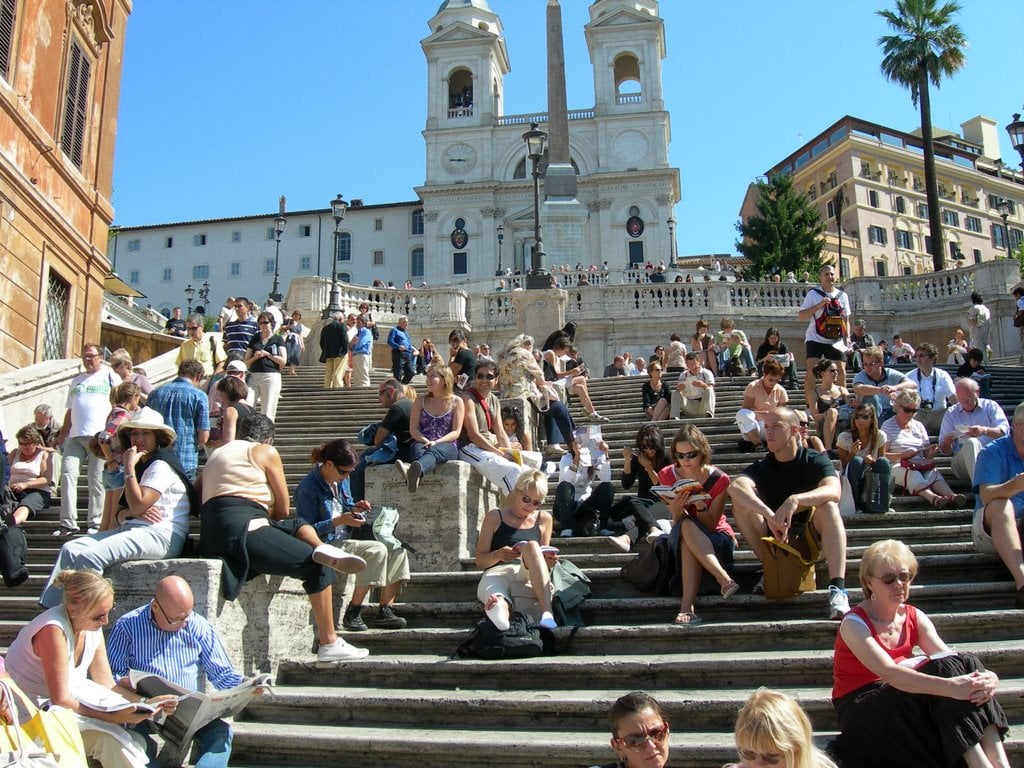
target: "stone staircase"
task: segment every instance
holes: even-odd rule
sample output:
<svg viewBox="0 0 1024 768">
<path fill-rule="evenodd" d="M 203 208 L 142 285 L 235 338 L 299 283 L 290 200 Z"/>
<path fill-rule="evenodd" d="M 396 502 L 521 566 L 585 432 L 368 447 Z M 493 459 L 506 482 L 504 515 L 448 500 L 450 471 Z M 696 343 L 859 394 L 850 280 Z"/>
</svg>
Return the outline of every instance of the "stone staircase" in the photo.
<svg viewBox="0 0 1024 768">
<path fill-rule="evenodd" d="M 830 701 L 831 653 L 837 623 L 826 620 L 828 598 L 823 590 L 773 602 L 749 594 L 758 565 L 742 546 L 735 555 L 741 591 L 727 602 L 713 596 L 699 598 L 704 625 L 673 627 L 676 599 L 641 596 L 619 579 L 619 568 L 632 557 L 616 552 L 601 538 L 555 540 L 562 554 L 589 573 L 593 595 L 584 606 L 588 625 L 578 633 L 569 654 L 510 662 L 447 659 L 482 614 L 474 596 L 479 573 L 470 560 L 452 572 L 414 573 L 396 609 L 409 620 L 409 629 L 345 634 L 352 642 L 371 649 L 370 658 L 355 662 L 319 666 L 310 655 L 281 662 L 274 694 L 255 701 L 236 724 L 232 764 L 238 766 L 533 766 L 585 766 L 611 759 L 605 714 L 612 701 L 627 690 L 649 690 L 665 705 L 672 728 L 671 766 L 719 766 L 736 758 L 731 733 L 736 711 L 753 688 L 763 684 L 787 691 L 802 701 L 823 744 L 837 728 Z M 1024 761 L 1024 612 L 1013 608 L 1013 584 L 997 557 L 975 553 L 970 540 L 971 509 L 932 511 L 913 497 L 894 499 L 895 514 L 847 518 L 849 557 L 847 576 L 852 602 L 861 598 L 857 573 L 863 548 L 879 538 L 896 537 L 910 544 L 921 564 L 911 600 L 931 615 L 948 644 L 975 652 L 1002 677 L 1000 700 L 1013 725 L 1007 745 L 1014 765 Z M 276 438 L 291 489 L 309 469 L 309 449 L 327 439 L 353 437 L 359 428 L 383 415 L 374 389 L 323 391 L 321 368 L 311 366 L 285 378 Z M 32 577 L 21 587 L 0 596 L 0 646 L 6 647 L 20 627 L 38 611 L 35 601 L 60 543 L 49 535 L 56 524 L 55 508 L 28 526 Z M 613 419 L 602 428 L 618 472 L 622 453 L 640 425 L 640 379 L 595 379 L 589 385 L 599 411 Z M 733 476 L 754 457 L 734 451 L 738 435 L 732 421 L 747 380 L 720 380 L 718 418 L 697 421 L 715 448 L 714 463 Z M 993 395 L 1009 414 L 1024 397 L 1024 375 L 1018 367 L 995 368 Z M 678 423 L 662 423 L 668 440 Z M 790 392 L 799 406 L 803 392 Z M 375 370 L 374 384 L 387 374 Z M 939 461 L 948 474 L 948 458 Z M 819 569 L 819 585 L 828 581 Z"/>
</svg>

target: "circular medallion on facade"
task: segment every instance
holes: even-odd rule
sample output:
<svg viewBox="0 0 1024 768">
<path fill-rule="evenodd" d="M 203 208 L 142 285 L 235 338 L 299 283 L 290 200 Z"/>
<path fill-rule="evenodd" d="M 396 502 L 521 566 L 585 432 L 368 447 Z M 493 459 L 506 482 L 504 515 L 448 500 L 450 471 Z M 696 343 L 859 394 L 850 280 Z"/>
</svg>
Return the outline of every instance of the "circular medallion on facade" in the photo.
<svg viewBox="0 0 1024 768">
<path fill-rule="evenodd" d="M 637 130 L 626 130 L 621 133 L 613 140 L 612 147 L 613 156 L 622 163 L 634 163 L 642 160 L 647 153 L 649 145 L 647 139 L 643 133 Z"/>
<path fill-rule="evenodd" d="M 644 223 L 642 219 L 637 216 L 631 216 L 627 221 L 626 225 L 629 236 L 633 238 L 638 238 L 644 233 Z"/>
<path fill-rule="evenodd" d="M 469 241 L 468 233 L 463 229 L 457 228 L 452 231 L 450 239 L 453 247 L 460 250 L 465 248 Z"/>
<path fill-rule="evenodd" d="M 442 151 L 441 166 L 446 173 L 453 176 L 463 176 L 470 172 L 475 166 L 477 161 L 477 154 L 474 148 L 466 143 L 459 142 L 450 145 Z"/>
</svg>

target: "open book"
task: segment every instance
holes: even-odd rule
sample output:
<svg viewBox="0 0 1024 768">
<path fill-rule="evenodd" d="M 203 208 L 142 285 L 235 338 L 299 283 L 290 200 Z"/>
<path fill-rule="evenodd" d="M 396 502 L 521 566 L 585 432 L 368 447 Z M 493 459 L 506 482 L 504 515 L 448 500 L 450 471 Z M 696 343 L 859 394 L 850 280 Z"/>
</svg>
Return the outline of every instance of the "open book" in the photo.
<svg viewBox="0 0 1024 768">
<path fill-rule="evenodd" d="M 906 658 L 897 663 L 899 666 L 916 669 L 922 666 L 926 663 L 930 661 L 958 655 L 958 651 L 953 648 L 948 650 L 939 652 L 929 656 L 925 655 L 919 655 Z"/>
<path fill-rule="evenodd" d="M 650 487 L 652 492 L 666 499 L 673 499 L 680 494 L 689 491 L 689 495 L 687 501 L 691 502 L 702 501 L 711 501 L 711 496 L 705 492 L 701 483 L 695 480 L 683 478 L 678 480 L 671 485 L 658 485 Z"/>
<path fill-rule="evenodd" d="M 559 548 L 551 545 L 543 545 L 540 547 L 542 555 L 547 555 L 551 554 L 556 555 L 560 552 Z M 517 552 L 522 549 L 526 542 L 519 541 L 513 544 L 513 549 L 517 551 Z"/>
<path fill-rule="evenodd" d="M 139 713 L 154 713 L 160 710 L 160 706 L 138 701 L 131 701 L 116 691 L 106 688 L 91 680 L 86 679 L 76 690 L 76 697 L 80 703 L 98 712 L 114 712 L 131 709 Z"/>
<path fill-rule="evenodd" d="M 198 730 L 214 720 L 234 716 L 242 710 L 260 688 L 270 689 L 271 677 L 268 673 L 248 678 L 234 688 L 206 693 L 185 690 L 157 675 L 130 669 L 129 678 L 132 687 L 139 693 L 148 697 L 170 694 L 178 696 L 178 707 L 174 714 L 157 721 L 157 727 L 164 738 L 180 747 L 187 747 Z"/>
</svg>

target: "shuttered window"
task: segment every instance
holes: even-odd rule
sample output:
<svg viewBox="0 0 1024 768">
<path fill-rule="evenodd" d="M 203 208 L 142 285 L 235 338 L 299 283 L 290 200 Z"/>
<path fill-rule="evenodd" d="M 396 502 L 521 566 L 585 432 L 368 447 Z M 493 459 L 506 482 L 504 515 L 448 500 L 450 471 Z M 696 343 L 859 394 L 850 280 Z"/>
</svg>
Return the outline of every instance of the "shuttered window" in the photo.
<svg viewBox="0 0 1024 768">
<path fill-rule="evenodd" d="M 15 10 L 16 0 L 0 0 L 0 77 L 10 81 L 11 63 L 16 15 Z"/>
<path fill-rule="evenodd" d="M 91 63 L 77 42 L 72 41 L 70 63 L 64 102 L 64 116 L 61 143 L 62 152 L 78 167 L 82 167 L 85 140 L 89 85 L 91 72 Z"/>
</svg>

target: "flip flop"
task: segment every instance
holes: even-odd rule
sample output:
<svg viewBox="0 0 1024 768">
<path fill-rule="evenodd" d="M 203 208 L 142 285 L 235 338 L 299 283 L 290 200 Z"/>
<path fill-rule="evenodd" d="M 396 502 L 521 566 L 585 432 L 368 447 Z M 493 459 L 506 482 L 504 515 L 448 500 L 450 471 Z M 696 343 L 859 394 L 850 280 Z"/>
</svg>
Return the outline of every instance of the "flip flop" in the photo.
<svg viewBox="0 0 1024 768">
<path fill-rule="evenodd" d="M 674 621 L 675 625 L 686 626 L 696 626 L 704 622 L 697 614 L 690 612 L 679 612 Z"/>
</svg>

